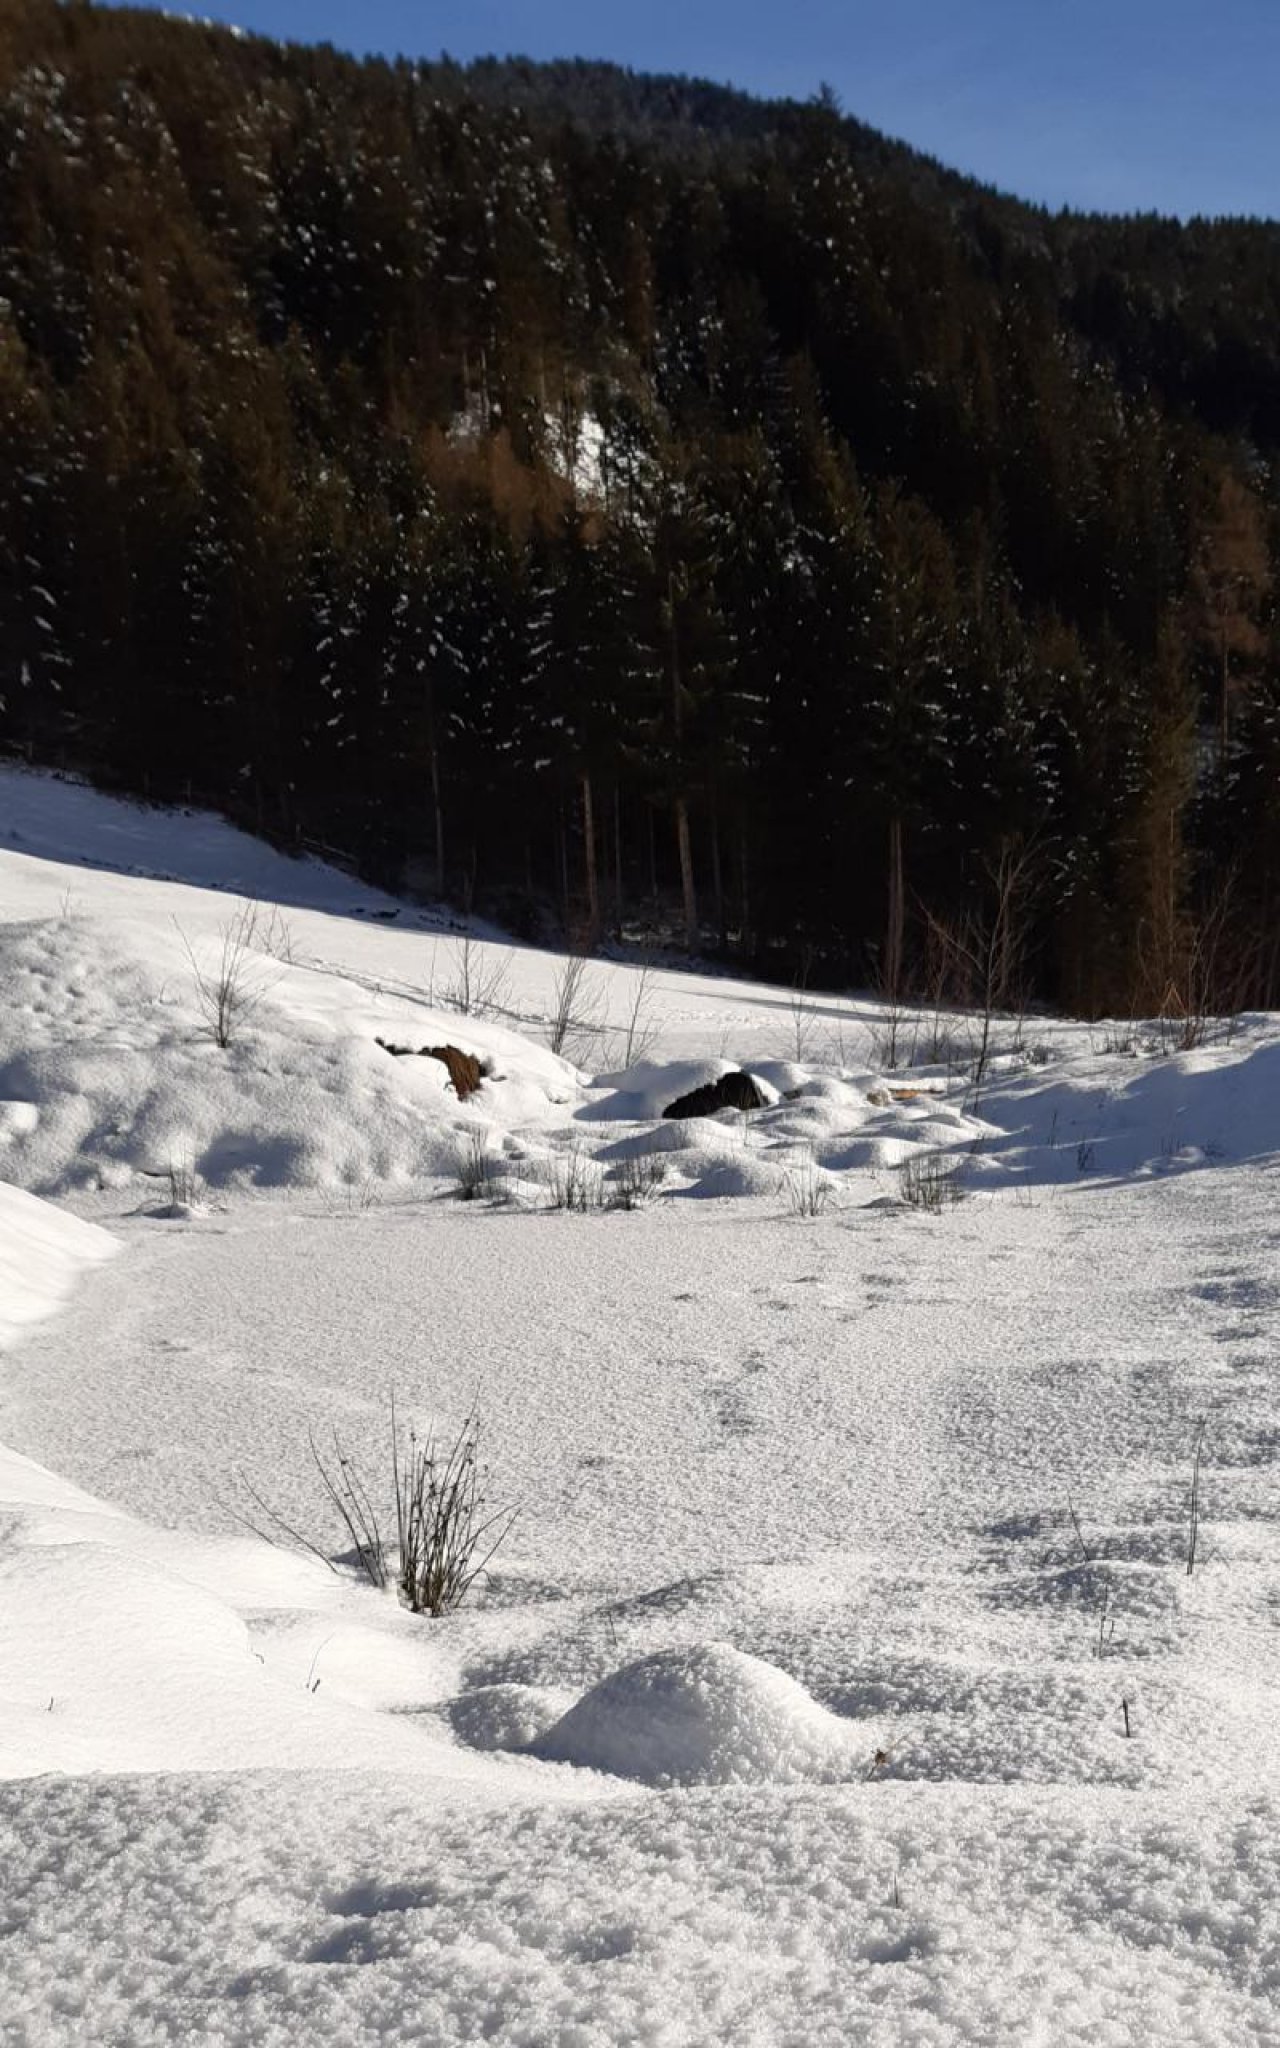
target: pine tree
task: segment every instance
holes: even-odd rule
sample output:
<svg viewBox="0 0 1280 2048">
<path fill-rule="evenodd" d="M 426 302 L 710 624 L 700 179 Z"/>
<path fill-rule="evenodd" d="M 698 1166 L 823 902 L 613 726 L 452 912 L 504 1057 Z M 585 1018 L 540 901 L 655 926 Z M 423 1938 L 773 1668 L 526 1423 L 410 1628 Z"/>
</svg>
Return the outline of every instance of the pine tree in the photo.
<svg viewBox="0 0 1280 2048">
<path fill-rule="evenodd" d="M 1273 557 L 1280 426 L 1280 260 L 1266 224 L 1050 217 L 969 183 L 845 118 L 833 102 L 764 104 L 699 81 L 642 79 L 602 66 L 388 64 L 246 40 L 152 12 L 25 0 L 0 14 L 0 742 L 144 792 L 200 796 L 263 828 L 322 841 L 384 876 L 592 926 L 677 899 L 687 945 L 715 932 L 781 973 L 804 950 L 837 975 L 877 966 L 894 994 L 909 980 L 918 909 L 955 921 L 1012 840 L 1045 838 L 1041 987 L 1082 1007 L 1155 997 L 1188 928 L 1234 874 L 1235 948 L 1259 997 L 1278 981 L 1245 929 L 1275 919 Z M 1215 743 L 1188 739 L 1188 688 Z"/>
</svg>

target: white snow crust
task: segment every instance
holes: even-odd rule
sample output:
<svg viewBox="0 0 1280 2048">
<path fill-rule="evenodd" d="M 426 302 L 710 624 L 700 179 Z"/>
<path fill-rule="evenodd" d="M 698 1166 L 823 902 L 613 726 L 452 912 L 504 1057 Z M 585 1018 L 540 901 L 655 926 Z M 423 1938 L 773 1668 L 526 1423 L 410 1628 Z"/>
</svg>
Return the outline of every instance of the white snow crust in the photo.
<svg viewBox="0 0 1280 2048">
<path fill-rule="evenodd" d="M 497 2042 L 500 2048 L 1132 2048 L 1280 2048 L 1280 1261 L 1280 1019 L 1248 1016 L 1179 1053 L 1153 1027 L 1002 1021 L 992 1070 L 975 1086 L 964 1018 L 947 1019 L 953 1064 L 924 1062 L 938 1020 L 910 1019 L 892 1072 L 877 1004 L 605 959 L 590 963 L 592 1006 L 557 1057 L 548 1048 L 561 960 L 261 846 L 214 819 L 131 807 L 68 782 L 0 768 L 0 2016 L 5 2048 Z M 511 1535 L 458 1613 L 426 1621 L 359 1576 L 311 1451 L 352 1458 L 388 1526 L 390 1394 L 405 1428 L 451 1434 L 477 1405 L 490 1500 L 519 1509 Z M 251 1010 L 228 1047 L 215 1044 L 196 988 L 245 902 L 255 904 Z M 763 1109 L 666 1120 L 673 1098 L 738 1067 L 765 1084 Z M 473 1051 L 489 1072 L 466 1102 L 425 1047 Z M 947 1177 L 944 1205 L 913 1207 L 902 1169 L 927 1161 Z"/>
</svg>

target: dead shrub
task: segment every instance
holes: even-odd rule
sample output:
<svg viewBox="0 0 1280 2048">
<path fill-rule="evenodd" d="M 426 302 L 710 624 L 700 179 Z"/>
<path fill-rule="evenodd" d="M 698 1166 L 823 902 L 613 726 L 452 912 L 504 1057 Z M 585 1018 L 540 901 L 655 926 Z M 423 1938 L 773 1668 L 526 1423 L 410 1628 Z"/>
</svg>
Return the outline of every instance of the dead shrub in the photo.
<svg viewBox="0 0 1280 2048">
<path fill-rule="evenodd" d="M 910 1155 L 898 1169 L 901 1199 L 907 1205 L 934 1215 L 961 1201 L 963 1191 L 959 1182 L 955 1163 L 944 1155 L 936 1153 Z"/>
<path fill-rule="evenodd" d="M 351 1562 L 375 1589 L 395 1587 L 403 1604 L 416 1614 L 443 1615 L 457 1609 L 510 1530 L 516 1517 L 514 1508 L 491 1509 L 487 1497 L 487 1473 L 480 1456 L 481 1423 L 476 1407 L 470 1408 L 453 1436 L 401 1434 L 393 1395 L 391 1403 L 391 1486 L 395 1508 L 396 1540 L 394 1551 L 386 1540 L 371 1490 L 335 1431 L 331 1457 L 323 1454 L 310 1434 L 309 1447 L 321 1484 L 349 1539 Z M 280 1536 L 322 1560 L 333 1571 L 338 1570 L 329 1552 L 283 1518 L 242 1475 L 242 1486 L 267 1527 L 243 1516 L 248 1525 L 270 1542 Z"/>
<path fill-rule="evenodd" d="M 260 1006 L 266 991 L 256 954 L 263 929 L 260 905 L 246 900 L 220 930 L 220 950 L 209 966 L 202 966 L 193 947 L 180 926 L 176 926 L 192 972 L 196 1000 L 203 1027 L 219 1049 L 225 1050 L 238 1040 Z"/>
<path fill-rule="evenodd" d="M 606 1206 L 603 1169 L 579 1142 L 575 1141 L 566 1150 L 553 1154 L 546 1163 L 545 1183 L 549 1208 L 579 1213 L 602 1209 Z"/>
<path fill-rule="evenodd" d="M 611 1174 L 608 1192 L 608 1206 L 615 1209 L 630 1211 L 640 1208 L 653 1198 L 666 1179 L 668 1163 L 660 1154 L 644 1153 L 621 1161 Z"/>
<path fill-rule="evenodd" d="M 483 1129 L 466 1132 L 460 1140 L 455 1153 L 455 1169 L 459 1199 L 464 1201 L 491 1200 L 499 1197 L 503 1191 L 501 1161 L 489 1150 L 487 1134 Z"/>
<path fill-rule="evenodd" d="M 802 1159 L 784 1173 L 782 1184 L 787 1195 L 792 1212 L 799 1217 L 815 1218 L 822 1215 L 830 1202 L 833 1190 L 830 1179 L 824 1174 L 814 1158 L 810 1156 Z"/>
</svg>

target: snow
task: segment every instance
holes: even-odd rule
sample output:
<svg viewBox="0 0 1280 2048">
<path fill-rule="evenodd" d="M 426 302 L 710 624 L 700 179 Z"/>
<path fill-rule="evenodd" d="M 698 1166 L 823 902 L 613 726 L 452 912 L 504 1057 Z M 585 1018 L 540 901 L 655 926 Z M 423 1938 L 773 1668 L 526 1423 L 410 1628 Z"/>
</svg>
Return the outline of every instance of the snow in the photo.
<svg viewBox="0 0 1280 2048">
<path fill-rule="evenodd" d="M 641 1059 L 619 1074 L 601 1076 L 598 1096 L 582 1111 L 583 1116 L 598 1121 L 634 1122 L 662 1118 L 668 1106 L 691 1092 L 717 1080 L 734 1069 L 733 1062 L 715 1057 L 680 1060 Z"/>
<path fill-rule="evenodd" d="M 559 958 L 452 926 L 198 816 L 145 811 L 48 778 L 0 769 L 0 1849 L 7 1869 L 0 2034 L 20 2044 L 495 2042 L 510 2048 L 702 2044 L 1280 2045 L 1280 1439 L 1275 1418 L 1280 1021 L 1251 1016 L 1194 1051 L 1163 1052 L 1157 1034 L 1036 1020 L 1032 1059 L 1010 1025 L 980 1083 L 968 1063 L 887 1073 L 875 1003 L 593 961 L 594 1014 L 564 1060 L 547 1050 Z M 389 1402 L 406 1427 L 452 1435 L 477 1405 L 490 1500 L 519 1512 L 485 1579 L 458 1613 L 426 1621 L 359 1577 L 310 1452 L 341 1446 L 390 1523 Z M 227 1047 L 214 1042 L 191 961 L 212 972 L 243 903 L 260 905 L 245 963 L 253 1001 Z M 761 1110 L 669 1121 L 670 1100 L 736 1067 L 767 1085 Z M 475 1051 L 491 1072 L 465 1103 L 433 1059 L 394 1056 L 377 1042 Z M 938 1159 L 964 1198 L 934 1214 L 909 1202 L 901 1164 Z M 482 1199 L 462 1201 L 458 1160 L 477 1144 L 491 1166 Z M 1197 1560 L 1187 1573 L 1193 1459 L 1203 1420 Z M 464 966 L 490 991 L 482 1014 L 458 1007 Z M 644 1056 L 624 1057 L 637 994 L 646 999 Z M 571 1178 L 593 1191 L 580 1212 L 553 1204 Z"/>
<path fill-rule="evenodd" d="M 868 1755 L 859 1755 L 855 1729 L 821 1707 L 786 1673 L 723 1642 L 655 1652 L 610 1674 L 535 1740 L 535 1754 L 660 1786 L 840 1780 L 867 1775 Z"/>
<path fill-rule="evenodd" d="M 110 1257 L 118 1247 L 108 1232 L 57 1210 L 10 1185 L 0 1181 L 0 1347 L 23 1326 L 54 1311 L 82 1271 Z M 32 1112 L 29 1118 L 14 1117 L 10 1129 L 21 1134 L 35 1128 L 34 1105 L 3 1105 Z"/>
<path fill-rule="evenodd" d="M 173 1168 L 191 1170 L 210 1187 L 344 1187 L 377 1181 L 420 1181 L 452 1171 L 461 1135 L 474 1120 L 452 1092 L 443 1064 L 431 1058 L 394 1058 L 376 1040 L 410 1034 L 415 1048 L 453 1043 L 494 1066 L 486 1100 L 494 1120 L 533 1121 L 577 1086 L 571 1068 L 495 1023 L 377 997 L 333 972 L 250 953 L 244 967 L 246 1013 L 229 1046 L 216 1045 L 178 929 L 141 933 L 136 919 L 70 917 L 0 926 L 11 998 L 0 1028 L 0 1084 L 13 1109 L 4 1161 L 9 1174 L 45 1194 L 146 1183 L 164 1187 Z M 202 946 L 217 975 L 220 940 Z M 515 1055 L 520 1073 L 503 1072 Z"/>
</svg>

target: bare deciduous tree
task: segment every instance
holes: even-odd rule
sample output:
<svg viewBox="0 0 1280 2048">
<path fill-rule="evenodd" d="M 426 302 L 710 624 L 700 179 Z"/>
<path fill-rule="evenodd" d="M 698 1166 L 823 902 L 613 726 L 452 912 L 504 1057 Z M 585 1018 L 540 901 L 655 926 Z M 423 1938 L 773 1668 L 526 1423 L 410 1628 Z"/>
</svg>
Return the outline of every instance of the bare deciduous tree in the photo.
<svg viewBox="0 0 1280 2048">
<path fill-rule="evenodd" d="M 551 1051 L 558 1055 L 566 1055 L 572 1047 L 585 1050 L 599 1033 L 601 1018 L 600 993 L 590 974 L 589 954 L 581 948 L 566 955 L 554 978 L 552 1010 L 548 1020 L 548 1041 Z"/>
<path fill-rule="evenodd" d="M 260 905 L 246 900 L 220 930 L 220 949 L 210 965 L 203 966 L 186 934 L 177 926 L 193 975 L 197 1005 L 206 1030 L 221 1050 L 230 1047 L 256 1012 L 267 991 L 258 957 L 263 926 Z"/>
<path fill-rule="evenodd" d="M 991 1055 L 993 1026 L 997 1016 L 1022 1007 L 1029 915 L 1036 877 L 1038 852 L 1034 845 L 1015 841 L 1006 843 L 986 868 L 990 894 L 987 904 L 949 923 L 927 914 L 933 943 L 947 962 L 956 999 L 978 1013 L 972 1084 L 981 1087 Z"/>
<path fill-rule="evenodd" d="M 651 961 L 644 961 L 632 982 L 616 1063 L 619 1069 L 624 1071 L 646 1055 L 658 1038 L 658 1026 L 650 1014 L 653 991 L 653 969 Z"/>
<path fill-rule="evenodd" d="M 467 931 L 454 942 L 451 951 L 452 977 L 441 991 L 440 1002 L 464 1015 L 493 1015 L 509 1007 L 511 959 L 509 951 L 496 957 Z"/>
<path fill-rule="evenodd" d="M 1162 1051 L 1191 1051 L 1206 1043 L 1215 1020 L 1230 1020 L 1240 1013 L 1252 963 L 1248 958 L 1241 959 L 1232 944 L 1232 914 L 1235 877 L 1229 874 L 1203 909 L 1182 919 L 1178 936 L 1178 958 L 1162 992 L 1157 1017 Z"/>
</svg>

